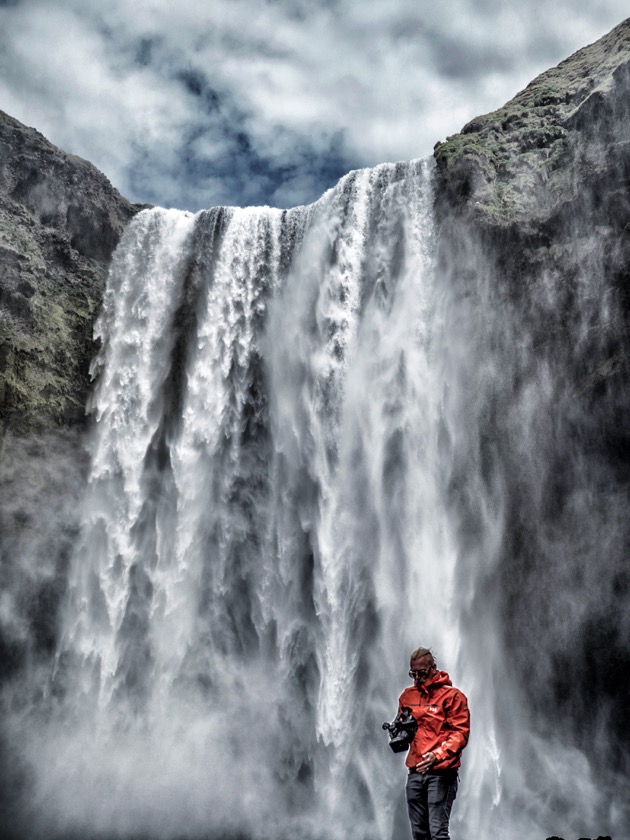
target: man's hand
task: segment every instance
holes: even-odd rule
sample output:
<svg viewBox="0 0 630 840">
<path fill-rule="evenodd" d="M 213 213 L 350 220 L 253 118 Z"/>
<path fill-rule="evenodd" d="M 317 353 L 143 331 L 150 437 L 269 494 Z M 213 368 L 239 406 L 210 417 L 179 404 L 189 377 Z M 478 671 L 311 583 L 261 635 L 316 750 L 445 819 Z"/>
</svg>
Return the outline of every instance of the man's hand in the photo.
<svg viewBox="0 0 630 840">
<path fill-rule="evenodd" d="M 422 759 L 416 766 L 416 771 L 422 774 L 426 773 L 437 761 L 437 759 L 433 752 L 428 752 L 423 754 L 421 758 Z"/>
</svg>

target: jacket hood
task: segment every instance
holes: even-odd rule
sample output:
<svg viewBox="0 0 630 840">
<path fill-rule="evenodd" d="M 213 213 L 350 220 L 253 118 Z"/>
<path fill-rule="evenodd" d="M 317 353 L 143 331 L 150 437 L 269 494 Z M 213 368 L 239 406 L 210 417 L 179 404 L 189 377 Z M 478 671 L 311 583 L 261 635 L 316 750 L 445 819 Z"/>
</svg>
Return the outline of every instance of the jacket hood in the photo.
<svg viewBox="0 0 630 840">
<path fill-rule="evenodd" d="M 431 678 L 420 687 L 420 692 L 428 694 L 432 689 L 446 686 L 452 686 L 452 682 L 447 672 L 438 670 Z"/>
</svg>

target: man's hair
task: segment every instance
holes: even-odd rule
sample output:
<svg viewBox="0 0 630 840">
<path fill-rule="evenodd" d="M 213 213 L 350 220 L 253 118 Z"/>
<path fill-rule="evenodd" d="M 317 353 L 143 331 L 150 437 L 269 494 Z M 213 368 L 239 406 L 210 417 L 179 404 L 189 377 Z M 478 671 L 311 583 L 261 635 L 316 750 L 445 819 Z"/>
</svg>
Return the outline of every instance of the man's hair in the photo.
<svg viewBox="0 0 630 840">
<path fill-rule="evenodd" d="M 421 647 L 413 651 L 410 656 L 410 662 L 418 659 L 428 655 L 431 659 L 431 664 L 435 666 L 435 660 L 432 652 L 429 648 Z"/>
</svg>

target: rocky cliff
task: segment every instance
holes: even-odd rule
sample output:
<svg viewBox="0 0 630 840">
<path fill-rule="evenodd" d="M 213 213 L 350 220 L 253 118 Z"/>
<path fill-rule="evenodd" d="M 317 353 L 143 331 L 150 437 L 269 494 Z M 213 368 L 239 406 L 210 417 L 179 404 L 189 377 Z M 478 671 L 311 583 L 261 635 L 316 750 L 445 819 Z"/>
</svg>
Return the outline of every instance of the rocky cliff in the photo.
<svg viewBox="0 0 630 840">
<path fill-rule="evenodd" d="M 31 657 L 48 656 L 56 641 L 58 601 L 65 588 L 65 567 L 74 535 L 76 511 L 83 486 L 85 459 L 82 443 L 90 362 L 95 350 L 92 338 L 93 322 L 103 295 L 109 259 L 127 222 L 139 208 L 129 204 L 91 163 L 54 148 L 42 135 L 0 111 L 0 587 L 4 593 L 0 627 L 0 680 L 16 671 Z"/>
<path fill-rule="evenodd" d="M 3 429 L 19 434 L 66 428 L 84 422 L 90 358 L 93 354 L 92 324 L 102 297 L 109 259 L 124 227 L 138 209 L 128 203 L 92 164 L 54 148 L 42 135 L 0 111 L 0 419 Z"/>
<path fill-rule="evenodd" d="M 601 193 L 606 202 L 606 212 L 614 213 L 613 201 L 627 202 L 625 186 L 630 106 L 627 95 L 630 75 L 630 20 L 626 20 L 599 41 L 583 49 L 534 80 L 525 89 L 499 110 L 474 119 L 464 127 L 461 133 L 436 144 L 435 153 L 439 174 L 438 201 L 440 207 L 455 210 L 457 218 L 478 226 L 491 228 L 516 226 L 524 233 L 537 231 L 540 226 L 566 215 L 566 205 L 579 201 L 586 187 L 591 189 L 604 177 L 608 183 Z"/>
<path fill-rule="evenodd" d="M 598 762 L 603 774 L 612 767 L 629 772 L 628 729 L 623 699 L 630 690 L 630 625 L 626 614 L 630 586 L 628 509 L 630 504 L 630 62 L 630 20 L 539 77 L 500 110 L 473 120 L 460 133 L 436 145 L 436 204 L 440 227 L 438 263 L 469 307 L 470 320 L 461 326 L 467 342 L 499 347 L 504 367 L 481 374 L 492 379 L 492 400 L 481 401 L 475 392 L 461 409 L 479 415 L 482 432 L 461 449 L 477 452 L 486 476 L 484 503 L 463 493 L 457 477 L 468 469 L 463 453 L 452 481 L 454 503 L 462 509 L 462 526 L 474 551 L 474 522 L 494 514 L 501 522 L 496 558 L 489 565 L 486 596 L 502 610 L 506 645 L 513 654 L 514 671 L 549 738 L 564 734 Z M 467 370 L 464 359 L 462 376 L 478 383 L 480 371 Z"/>
</svg>

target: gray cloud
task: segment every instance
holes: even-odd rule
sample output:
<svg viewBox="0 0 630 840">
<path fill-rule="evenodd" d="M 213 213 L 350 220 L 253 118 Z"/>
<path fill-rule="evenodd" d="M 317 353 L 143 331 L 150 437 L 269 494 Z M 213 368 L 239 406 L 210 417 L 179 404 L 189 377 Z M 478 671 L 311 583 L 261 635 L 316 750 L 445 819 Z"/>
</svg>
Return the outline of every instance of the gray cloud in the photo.
<svg viewBox="0 0 630 840">
<path fill-rule="evenodd" d="M 626 14 L 620 0 L 609 0 L 592 9 L 575 0 L 533 0 L 529 3 L 453 0 L 447 5 L 411 0 L 336 0 L 314 3 L 303 0 L 182 0 L 177 4 L 154 0 L 133 4 L 118 0 L 26 0 L 20 3 L 0 0 L 0 107 L 39 130 L 60 147 L 92 160 L 130 199 L 196 209 L 219 203 L 267 203 L 281 206 L 312 201 L 350 168 L 429 154 L 435 142 L 456 131 L 474 116 L 500 106 L 543 70 L 605 33 Z"/>
</svg>

